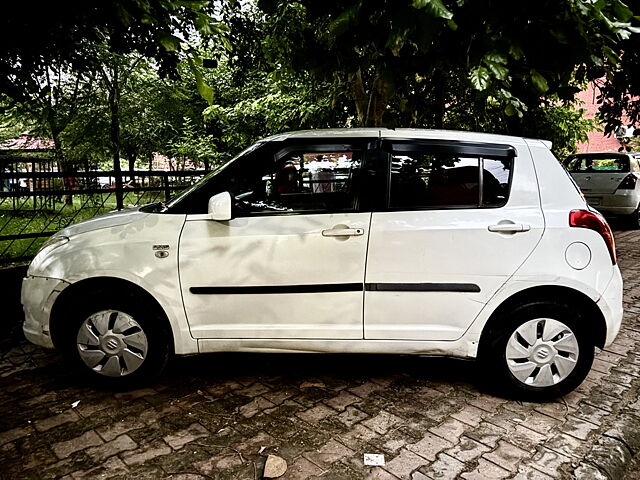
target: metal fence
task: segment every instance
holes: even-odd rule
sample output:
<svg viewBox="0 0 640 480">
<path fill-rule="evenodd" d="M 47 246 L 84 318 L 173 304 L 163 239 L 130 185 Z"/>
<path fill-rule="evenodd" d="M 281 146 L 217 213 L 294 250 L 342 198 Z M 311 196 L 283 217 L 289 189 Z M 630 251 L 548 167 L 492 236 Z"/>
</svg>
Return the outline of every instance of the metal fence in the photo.
<svg viewBox="0 0 640 480">
<path fill-rule="evenodd" d="M 46 239 L 57 231 L 79 221 L 117 209 L 119 203 L 125 208 L 161 201 L 166 201 L 177 192 L 191 185 L 201 178 L 206 172 L 201 170 L 181 171 L 152 171 L 116 172 L 92 171 L 71 173 L 49 172 L 0 172 L 0 264 L 23 261 L 31 258 Z M 121 188 L 116 187 L 116 178 L 121 175 Z"/>
</svg>

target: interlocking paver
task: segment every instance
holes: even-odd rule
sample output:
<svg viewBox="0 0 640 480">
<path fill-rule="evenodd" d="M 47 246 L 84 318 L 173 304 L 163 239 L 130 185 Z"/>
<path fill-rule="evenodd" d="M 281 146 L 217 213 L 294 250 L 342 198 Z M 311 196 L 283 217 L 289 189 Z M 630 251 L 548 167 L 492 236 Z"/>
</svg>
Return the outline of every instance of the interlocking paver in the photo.
<svg viewBox="0 0 640 480">
<path fill-rule="evenodd" d="M 620 265 L 625 281 L 625 317 L 617 342 L 598 354 L 588 380 L 563 398 L 547 403 L 528 403 L 497 397 L 485 392 L 477 370 L 460 368 L 457 361 L 387 356 L 315 356 L 237 355 L 176 359 L 176 366 L 157 382 L 131 392 L 114 393 L 91 388 L 58 367 L 60 355 L 29 344 L 17 337 L 0 339 L 0 460 L 5 477 L 26 479 L 123 478 L 257 478 L 268 454 L 281 455 L 290 465 L 285 478 L 418 480 L 492 478 L 523 480 L 620 478 L 632 452 L 640 449 L 640 353 L 640 263 L 640 231 L 617 232 Z M 384 467 L 364 466 L 363 453 L 383 453 L 387 461 Z M 223 364 L 226 368 L 211 370 L 210 364 Z"/>
<path fill-rule="evenodd" d="M 394 459 L 387 463 L 384 469 L 399 478 L 408 478 L 411 472 L 428 463 L 429 463 L 424 457 L 406 449 L 403 449 Z"/>
<path fill-rule="evenodd" d="M 500 441 L 496 449 L 483 455 L 484 458 L 494 463 L 511 472 L 516 472 L 519 463 L 531 455 L 531 453 L 525 450 L 519 448 L 512 444 L 505 441 Z"/>
<path fill-rule="evenodd" d="M 407 449 L 431 461 L 435 460 L 437 454 L 443 450 L 454 446 L 451 442 L 427 432 L 422 440 L 413 444 L 407 445 Z"/>
<path fill-rule="evenodd" d="M 40 432 L 44 432 L 58 426 L 69 422 L 73 422 L 79 419 L 78 415 L 75 411 L 70 409 L 57 415 L 40 420 L 35 422 L 35 426 L 36 430 Z"/>
<path fill-rule="evenodd" d="M 64 459 L 73 453 L 83 450 L 86 448 L 101 445 L 103 442 L 97 434 L 93 431 L 88 431 L 82 435 L 73 439 L 56 443 L 52 447 L 53 451 L 60 459 Z"/>
<path fill-rule="evenodd" d="M 182 448 L 186 444 L 200 438 L 205 437 L 210 434 L 201 424 L 194 423 L 187 428 L 179 431 L 173 434 L 168 435 L 164 437 L 164 441 L 175 450 Z"/>
<path fill-rule="evenodd" d="M 461 477 L 467 480 L 476 480 L 499 479 L 507 478 L 510 474 L 510 472 L 489 461 L 482 459 L 480 459 L 477 466 L 471 471 L 462 473 Z"/>
</svg>

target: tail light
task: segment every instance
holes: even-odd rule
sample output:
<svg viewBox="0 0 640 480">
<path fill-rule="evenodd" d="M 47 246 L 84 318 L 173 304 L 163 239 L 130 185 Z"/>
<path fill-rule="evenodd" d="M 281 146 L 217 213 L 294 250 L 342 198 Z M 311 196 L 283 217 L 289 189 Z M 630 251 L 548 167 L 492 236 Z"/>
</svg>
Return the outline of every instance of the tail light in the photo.
<svg viewBox="0 0 640 480">
<path fill-rule="evenodd" d="M 604 240 L 610 255 L 613 266 L 617 263 L 614 238 L 611 230 L 605 219 L 599 214 L 595 212 L 587 210 L 574 210 L 570 212 L 569 223 L 571 227 L 587 228 L 596 231 Z"/>
<path fill-rule="evenodd" d="M 618 189 L 635 189 L 637 181 L 637 177 L 633 174 L 628 174 L 623 180 L 617 188 Z"/>
</svg>

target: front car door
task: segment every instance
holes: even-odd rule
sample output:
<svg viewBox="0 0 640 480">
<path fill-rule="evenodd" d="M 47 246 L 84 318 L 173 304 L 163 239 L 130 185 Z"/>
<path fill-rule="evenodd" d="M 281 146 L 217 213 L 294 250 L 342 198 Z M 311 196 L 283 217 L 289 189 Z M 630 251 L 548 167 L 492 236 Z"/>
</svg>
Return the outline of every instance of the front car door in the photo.
<svg viewBox="0 0 640 480">
<path fill-rule="evenodd" d="M 454 141 L 423 140 L 419 141 L 398 139 L 385 140 L 382 147 L 389 155 L 390 164 L 388 206 L 386 211 L 373 212 L 365 284 L 365 339 L 454 340 L 461 337 L 487 302 L 533 251 L 545 228 L 530 153 L 524 142 L 518 146 Z"/>
<path fill-rule="evenodd" d="M 207 197 L 228 190 L 234 200 L 233 220 L 223 222 L 211 220 L 204 212 L 189 213 L 180 240 L 179 265 L 183 300 L 192 335 L 196 338 L 361 339 L 363 335 L 363 287 L 366 250 L 371 214 L 357 212 L 356 182 L 367 147 L 367 140 L 293 139 L 286 141 L 268 142 L 230 164 L 201 188 L 206 194 L 199 193 L 199 205 L 206 205 Z"/>
</svg>

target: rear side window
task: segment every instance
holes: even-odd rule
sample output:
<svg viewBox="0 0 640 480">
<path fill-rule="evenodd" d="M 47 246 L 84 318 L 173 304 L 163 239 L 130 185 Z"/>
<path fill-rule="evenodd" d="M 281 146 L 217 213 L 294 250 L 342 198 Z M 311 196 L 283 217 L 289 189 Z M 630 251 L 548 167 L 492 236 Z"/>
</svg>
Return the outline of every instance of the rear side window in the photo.
<svg viewBox="0 0 640 480">
<path fill-rule="evenodd" d="M 470 208 L 502 206 L 507 202 L 511 175 L 513 158 L 492 159 L 468 154 L 460 155 L 444 153 L 430 153 L 426 151 L 406 152 L 392 153 L 389 205 L 393 209 L 452 208 Z"/>
<path fill-rule="evenodd" d="M 601 157 L 597 158 L 589 157 L 570 157 L 566 164 L 568 171 L 574 173 L 596 173 L 601 172 L 605 173 L 618 172 L 630 172 L 630 165 L 628 157 L 620 156 L 613 156 L 611 157 Z"/>
</svg>

